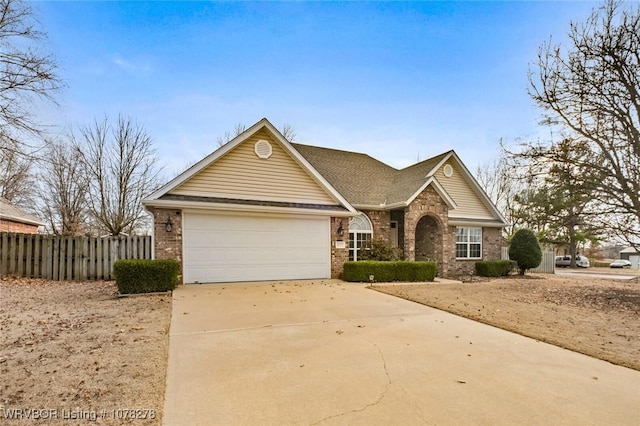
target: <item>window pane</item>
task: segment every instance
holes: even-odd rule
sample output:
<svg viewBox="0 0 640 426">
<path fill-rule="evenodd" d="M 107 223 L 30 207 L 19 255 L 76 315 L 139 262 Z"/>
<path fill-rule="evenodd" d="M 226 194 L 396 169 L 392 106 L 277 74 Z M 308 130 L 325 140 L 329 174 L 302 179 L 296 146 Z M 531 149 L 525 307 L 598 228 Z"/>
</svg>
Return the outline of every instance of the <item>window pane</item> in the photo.
<svg viewBox="0 0 640 426">
<path fill-rule="evenodd" d="M 468 237 L 468 229 L 466 228 L 460 228 L 460 227 L 456 229 L 456 242 L 466 242 Z"/>
<path fill-rule="evenodd" d="M 482 241 L 482 229 L 480 228 L 472 228 L 468 231 L 470 231 L 470 242 L 478 242 L 478 243 Z"/>
<path fill-rule="evenodd" d="M 456 244 L 456 257 L 459 258 L 464 258 L 468 257 L 467 254 L 467 245 L 465 244 Z"/>
<path fill-rule="evenodd" d="M 480 258 L 481 256 L 481 245 L 479 244 L 470 244 L 470 256 L 468 257 L 475 258 Z"/>
</svg>

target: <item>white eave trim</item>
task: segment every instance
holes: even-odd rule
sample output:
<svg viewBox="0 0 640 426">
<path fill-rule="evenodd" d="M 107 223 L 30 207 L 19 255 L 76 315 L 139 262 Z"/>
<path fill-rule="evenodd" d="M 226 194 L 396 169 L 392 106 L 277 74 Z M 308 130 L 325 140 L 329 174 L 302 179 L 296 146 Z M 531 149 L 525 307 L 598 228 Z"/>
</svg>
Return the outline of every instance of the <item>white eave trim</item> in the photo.
<svg viewBox="0 0 640 426">
<path fill-rule="evenodd" d="M 407 207 L 409 205 L 405 202 L 396 202 L 398 203 L 386 204 L 371 205 L 365 204 L 353 204 L 354 207 L 360 211 L 365 210 L 375 210 L 379 211 L 390 210 Z"/>
<path fill-rule="evenodd" d="M 445 202 L 450 209 L 456 209 L 457 205 L 453 199 L 439 182 L 434 176 L 430 176 L 425 182 L 406 202 L 407 206 L 408 205 L 413 202 L 417 196 L 423 192 L 429 185 L 433 185 L 434 188 L 438 194 Z"/>
<path fill-rule="evenodd" d="M 432 168 L 430 172 L 425 178 L 433 177 L 437 171 L 438 170 L 454 155 L 455 155 L 455 153 L 452 149 L 435 167 Z M 457 160 L 460 164 L 461 162 L 459 158 L 458 157 Z"/>
<path fill-rule="evenodd" d="M 504 224 L 497 220 L 493 219 L 467 218 L 448 217 L 448 224 L 451 226 L 466 226 L 483 227 L 502 228 L 509 225 Z"/>
<path fill-rule="evenodd" d="M 45 224 L 44 223 L 37 220 L 33 220 L 21 217 L 16 217 L 8 215 L 0 215 L 0 219 L 3 220 L 24 224 L 36 226 L 45 226 Z"/>
<path fill-rule="evenodd" d="M 329 210 L 294 207 L 286 207 L 224 203 L 201 202 L 195 201 L 169 200 L 164 200 L 144 201 L 145 208 L 153 207 L 162 208 L 166 208 L 187 209 L 191 208 L 201 210 L 238 211 L 249 212 L 262 212 L 285 213 L 319 216 L 338 217 L 351 217 L 357 215 L 357 212 L 345 211 Z"/>
</svg>

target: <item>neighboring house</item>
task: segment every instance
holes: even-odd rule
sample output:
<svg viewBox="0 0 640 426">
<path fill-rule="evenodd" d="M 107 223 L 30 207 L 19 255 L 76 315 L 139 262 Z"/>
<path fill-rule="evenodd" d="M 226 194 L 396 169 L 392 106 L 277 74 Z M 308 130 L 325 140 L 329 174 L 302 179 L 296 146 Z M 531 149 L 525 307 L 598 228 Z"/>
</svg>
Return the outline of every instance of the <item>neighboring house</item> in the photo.
<svg viewBox="0 0 640 426">
<path fill-rule="evenodd" d="M 154 219 L 154 246 L 156 258 L 174 258 L 182 263 L 183 282 L 191 283 L 340 277 L 346 260 L 359 260 L 362 244 L 372 238 L 381 238 L 402 249 L 405 260 L 436 260 L 441 277 L 473 272 L 476 260 L 500 258 L 501 230 L 507 223 L 455 153 L 450 151 L 401 170 L 395 169 L 365 154 L 289 143 L 268 120 L 263 119 L 143 200 Z"/>
<path fill-rule="evenodd" d="M 640 255 L 640 252 L 635 249 L 632 247 L 628 247 L 622 250 L 621 250 L 619 254 L 619 258 L 622 259 L 628 260 L 632 256 L 636 256 Z"/>
<path fill-rule="evenodd" d="M 37 234 L 39 226 L 44 226 L 44 223 L 32 215 L 26 212 L 20 208 L 12 204 L 7 200 L 0 197 L 0 232 L 22 233 L 29 234 Z"/>
</svg>

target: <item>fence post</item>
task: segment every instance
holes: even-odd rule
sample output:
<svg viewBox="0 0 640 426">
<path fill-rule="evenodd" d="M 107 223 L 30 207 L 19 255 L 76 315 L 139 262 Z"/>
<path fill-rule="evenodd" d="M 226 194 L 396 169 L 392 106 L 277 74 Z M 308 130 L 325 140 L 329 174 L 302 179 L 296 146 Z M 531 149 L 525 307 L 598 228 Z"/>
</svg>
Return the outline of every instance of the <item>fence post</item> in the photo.
<svg viewBox="0 0 640 426">
<path fill-rule="evenodd" d="M 0 276 L 8 275 L 8 266 L 9 244 L 8 233 L 2 233 L 0 237 Z"/>
</svg>

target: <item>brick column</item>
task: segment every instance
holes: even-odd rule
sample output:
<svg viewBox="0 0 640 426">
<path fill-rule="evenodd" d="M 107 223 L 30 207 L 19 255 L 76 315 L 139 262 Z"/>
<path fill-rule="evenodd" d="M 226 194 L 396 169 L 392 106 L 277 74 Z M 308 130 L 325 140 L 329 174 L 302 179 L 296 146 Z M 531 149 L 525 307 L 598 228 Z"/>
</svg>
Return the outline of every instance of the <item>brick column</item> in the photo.
<svg viewBox="0 0 640 426">
<path fill-rule="evenodd" d="M 331 217 L 331 278 L 342 278 L 343 268 L 344 263 L 348 261 L 349 231 L 349 219 L 347 218 Z M 338 229 L 341 225 L 343 231 L 342 235 L 338 235 Z"/>
<path fill-rule="evenodd" d="M 438 232 L 442 237 L 435 239 L 442 241 L 433 249 L 439 258 L 435 259 L 438 263 L 439 271 L 439 276 L 446 276 L 449 271 L 449 260 L 447 253 L 451 253 L 451 239 L 448 233 L 448 207 L 435 190 L 428 186 L 405 210 L 404 221 L 404 246 L 405 260 L 416 261 L 416 229 L 419 221 L 425 216 L 431 216 L 438 224 Z"/>
<path fill-rule="evenodd" d="M 174 259 L 180 263 L 180 281 L 182 278 L 182 261 L 183 257 L 182 250 L 182 211 L 179 209 L 155 208 L 148 208 L 153 215 L 154 237 L 154 254 L 156 259 Z M 167 227 L 168 222 L 172 223 L 170 232 Z"/>
</svg>

